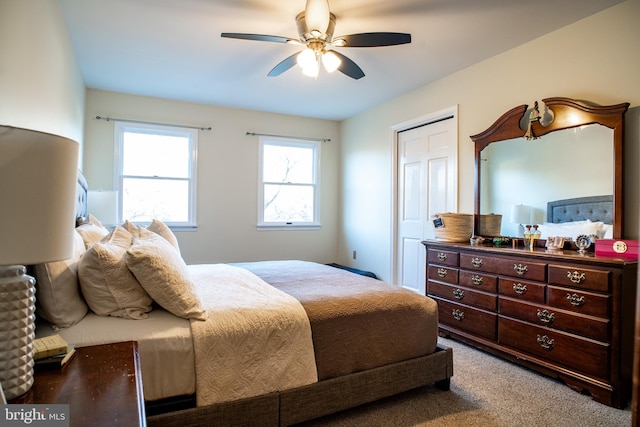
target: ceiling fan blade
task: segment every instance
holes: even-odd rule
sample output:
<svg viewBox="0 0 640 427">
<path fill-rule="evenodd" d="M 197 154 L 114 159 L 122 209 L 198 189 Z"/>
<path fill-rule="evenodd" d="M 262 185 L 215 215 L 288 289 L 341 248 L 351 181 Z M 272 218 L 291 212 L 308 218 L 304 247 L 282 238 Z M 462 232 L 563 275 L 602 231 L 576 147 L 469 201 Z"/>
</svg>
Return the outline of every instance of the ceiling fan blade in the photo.
<svg viewBox="0 0 640 427">
<path fill-rule="evenodd" d="M 298 53 L 295 53 L 282 61 L 273 68 L 268 74 L 269 77 L 278 76 L 291 68 L 296 65 L 297 57 Z"/>
<path fill-rule="evenodd" d="M 336 54 L 341 60 L 341 64 L 338 68 L 339 71 L 348 76 L 356 80 L 361 78 L 365 76 L 363 70 L 354 62 L 350 59 L 344 55 L 334 50 L 331 51 Z"/>
<path fill-rule="evenodd" d="M 249 40 L 262 41 L 282 43 L 286 43 L 291 41 L 298 42 L 298 40 L 280 36 L 266 35 L 258 34 L 236 33 L 221 33 L 221 37 L 230 38 Z"/>
<path fill-rule="evenodd" d="M 370 33 L 361 33 L 342 36 L 334 38 L 334 41 L 339 40 L 344 40 L 344 45 L 340 44 L 336 46 L 353 47 L 372 47 L 397 45 L 411 43 L 411 34 L 404 33 L 384 32 L 372 32 Z"/>
</svg>

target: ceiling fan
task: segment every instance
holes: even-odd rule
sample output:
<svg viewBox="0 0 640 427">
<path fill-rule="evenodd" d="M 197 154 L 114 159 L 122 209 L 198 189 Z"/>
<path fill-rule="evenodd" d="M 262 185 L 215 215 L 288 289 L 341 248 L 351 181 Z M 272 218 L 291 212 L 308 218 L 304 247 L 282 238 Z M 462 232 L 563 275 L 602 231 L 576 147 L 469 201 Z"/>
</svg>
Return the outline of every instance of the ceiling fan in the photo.
<svg viewBox="0 0 640 427">
<path fill-rule="evenodd" d="M 411 35 L 406 33 L 386 32 L 378 32 L 362 33 L 333 37 L 337 17 L 329 11 L 328 0 L 307 0 L 305 9 L 296 16 L 297 27 L 299 35 L 298 39 L 279 36 L 241 33 L 221 33 L 222 37 L 239 39 L 296 44 L 306 46 L 303 50 L 288 57 L 275 66 L 267 76 L 277 76 L 288 70 L 297 64 L 301 66 L 304 74 L 313 77 L 317 77 L 319 73 L 319 67 L 320 61 L 328 72 L 337 70 L 354 79 L 360 79 L 365 75 L 361 68 L 349 58 L 330 48 L 337 47 L 368 47 L 389 46 L 411 43 Z"/>
</svg>

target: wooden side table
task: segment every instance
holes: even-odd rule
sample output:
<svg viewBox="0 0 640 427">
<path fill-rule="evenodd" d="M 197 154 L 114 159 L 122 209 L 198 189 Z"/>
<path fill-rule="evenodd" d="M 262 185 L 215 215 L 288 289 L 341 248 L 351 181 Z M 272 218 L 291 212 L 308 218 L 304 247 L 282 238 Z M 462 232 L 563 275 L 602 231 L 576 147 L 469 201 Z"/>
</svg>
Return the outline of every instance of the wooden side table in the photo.
<svg viewBox="0 0 640 427">
<path fill-rule="evenodd" d="M 26 394 L 10 401 L 11 404 L 69 404 L 69 417 L 71 426 L 146 426 L 145 409 L 138 347 L 136 342 L 117 343 L 77 348 L 74 358 L 60 370 L 36 371 L 33 386 Z"/>
</svg>

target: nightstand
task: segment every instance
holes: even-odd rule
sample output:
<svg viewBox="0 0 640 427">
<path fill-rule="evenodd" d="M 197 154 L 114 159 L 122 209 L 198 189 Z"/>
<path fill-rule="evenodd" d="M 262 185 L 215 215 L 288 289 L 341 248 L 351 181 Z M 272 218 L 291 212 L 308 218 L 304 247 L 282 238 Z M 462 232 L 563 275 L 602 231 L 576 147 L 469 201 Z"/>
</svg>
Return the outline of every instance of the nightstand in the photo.
<svg viewBox="0 0 640 427">
<path fill-rule="evenodd" d="M 36 371 L 33 386 L 26 394 L 8 402 L 12 404 L 43 404 L 48 403 L 69 404 L 69 417 L 71 426 L 146 426 L 144 399 L 138 347 L 136 342 L 117 343 L 77 348 L 74 358 L 60 370 Z"/>
</svg>

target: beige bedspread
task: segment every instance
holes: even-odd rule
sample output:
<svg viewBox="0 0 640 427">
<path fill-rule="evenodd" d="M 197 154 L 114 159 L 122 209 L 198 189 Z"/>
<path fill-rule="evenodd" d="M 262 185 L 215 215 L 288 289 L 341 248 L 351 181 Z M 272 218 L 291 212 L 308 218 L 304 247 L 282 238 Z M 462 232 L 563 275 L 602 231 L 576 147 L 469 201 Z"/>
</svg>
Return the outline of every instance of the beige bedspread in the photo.
<svg viewBox="0 0 640 427">
<path fill-rule="evenodd" d="M 207 321 L 191 320 L 195 359 L 197 405 L 201 406 L 250 397 L 313 383 L 317 381 L 317 376 L 310 327 L 306 312 L 296 299 L 274 288 L 244 269 L 224 264 L 193 265 L 189 268 L 201 302 L 209 314 Z"/>
<path fill-rule="evenodd" d="M 268 283 L 296 298 L 302 304 L 310 320 L 319 381 L 429 354 L 436 350 L 438 315 L 436 302 L 426 296 L 374 279 L 329 266 L 305 261 L 266 261 L 235 264 L 251 271 Z"/>
</svg>

